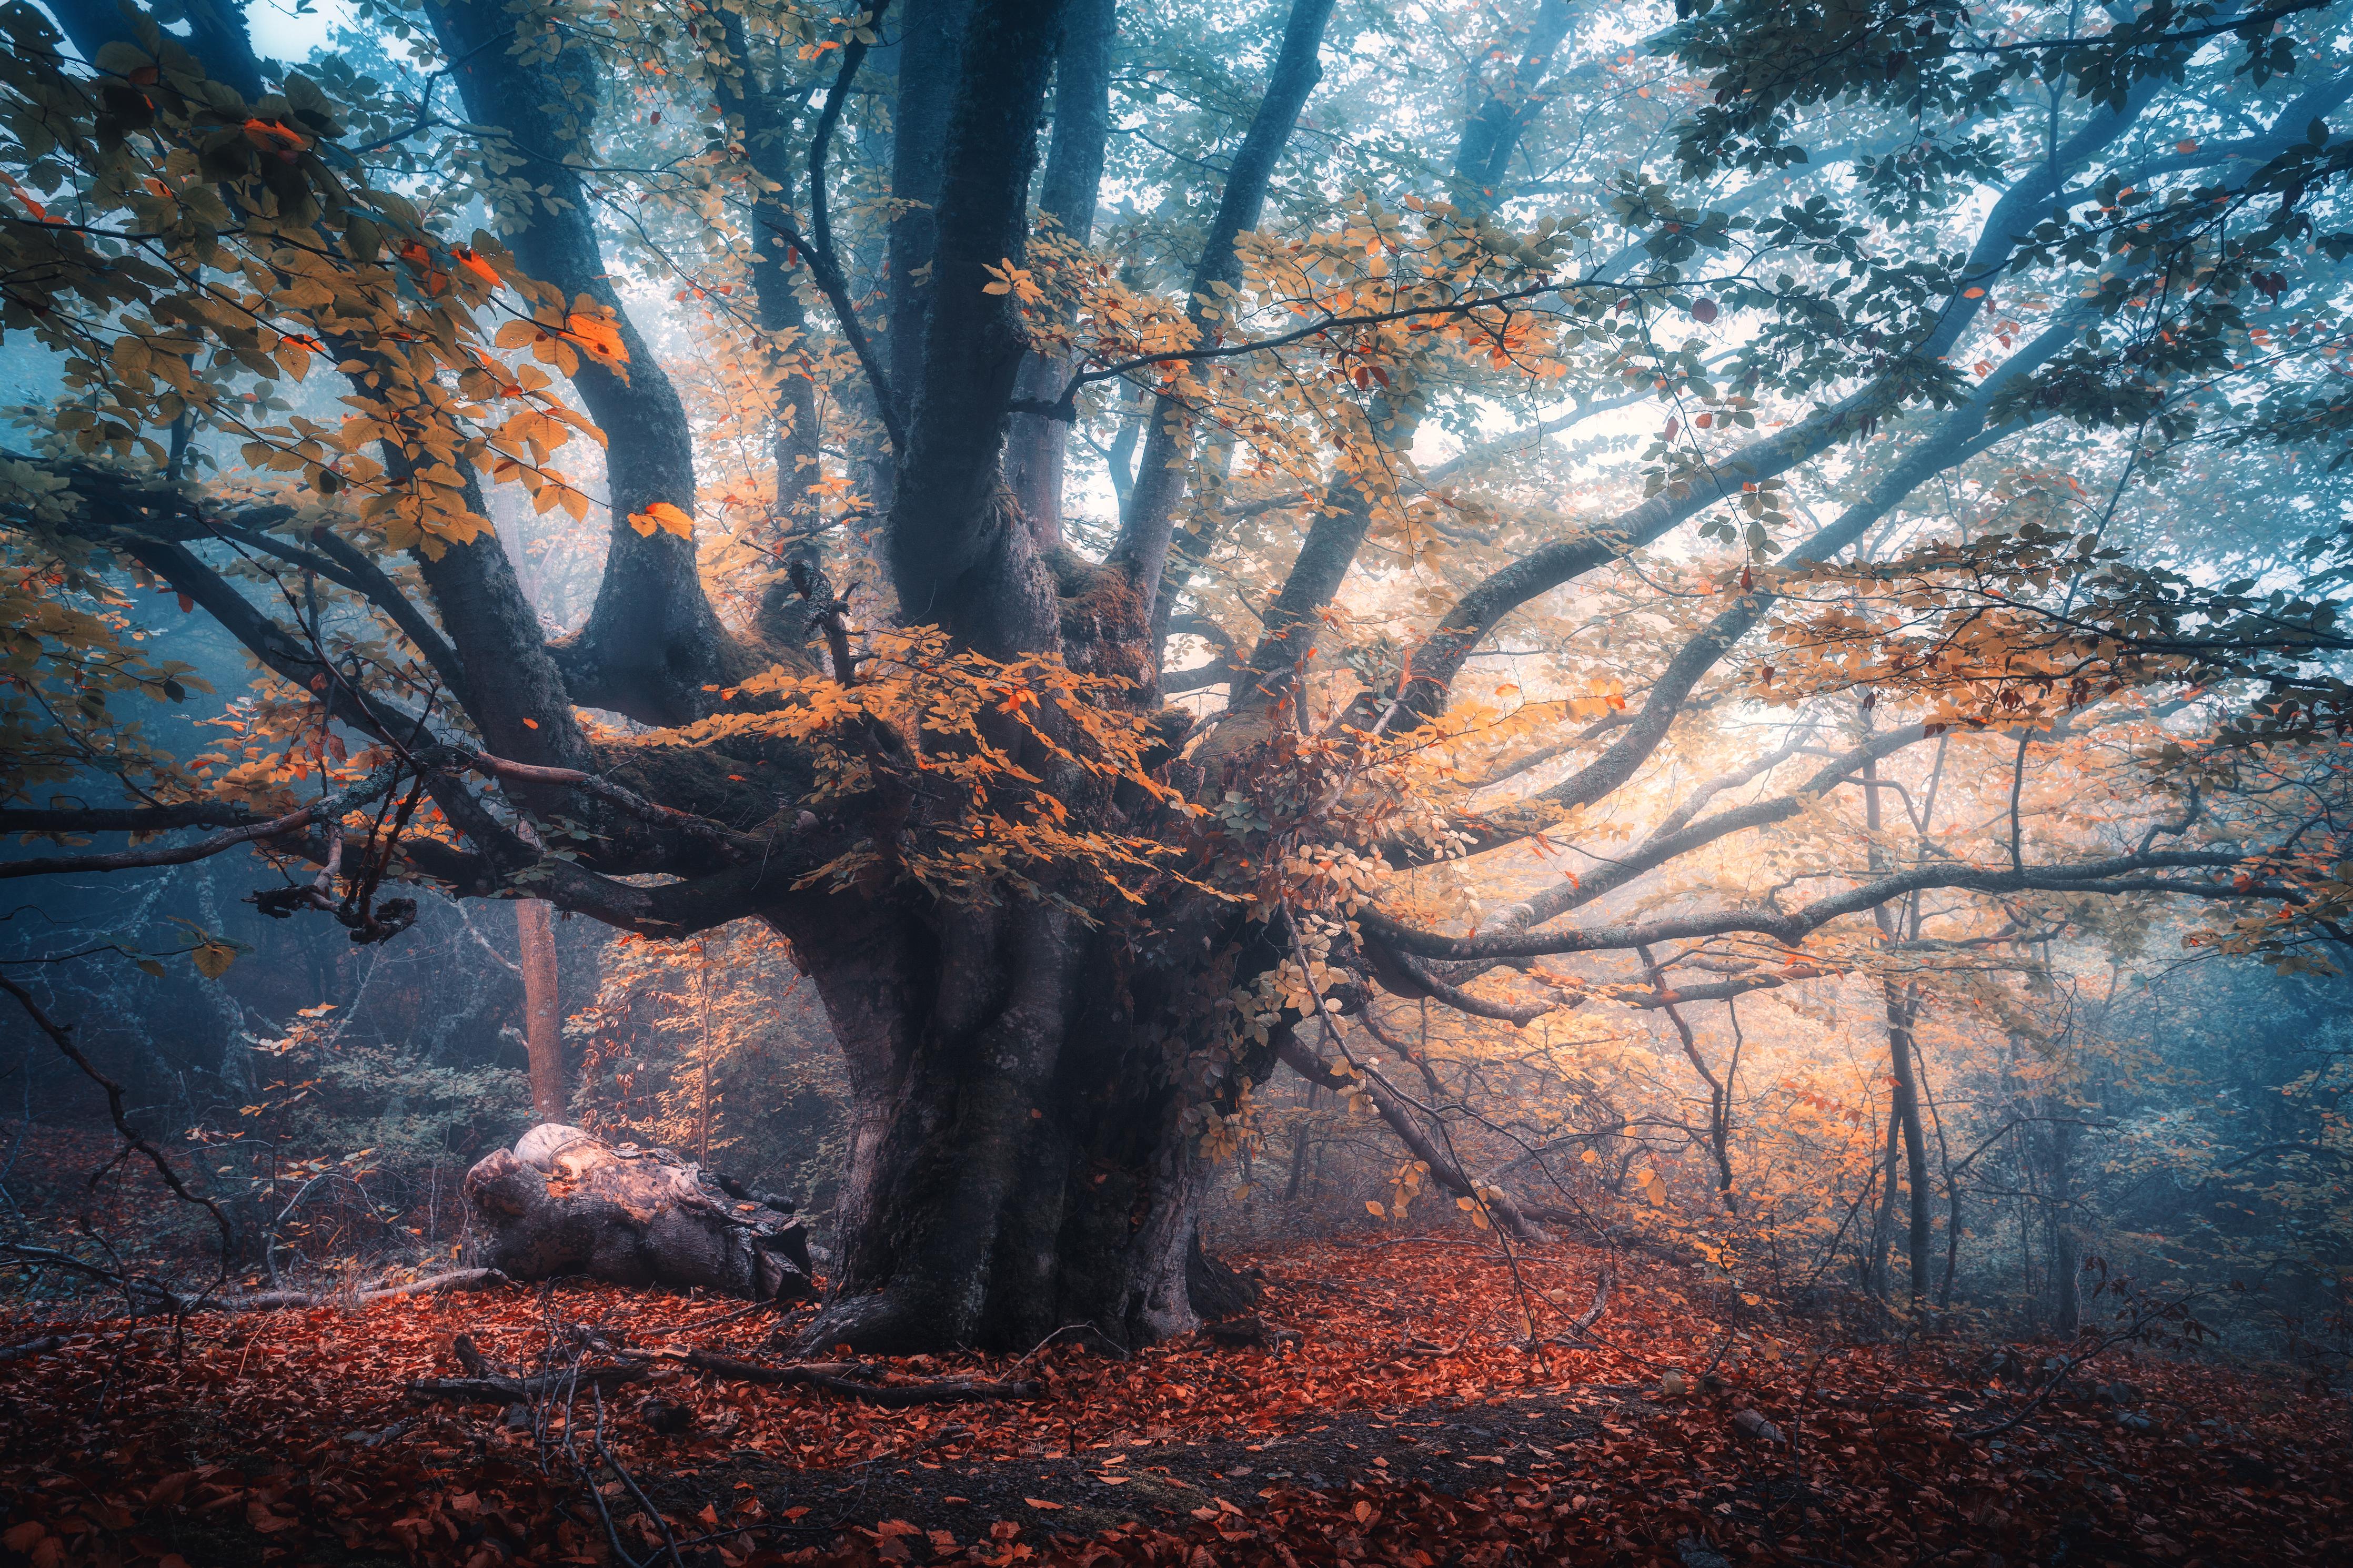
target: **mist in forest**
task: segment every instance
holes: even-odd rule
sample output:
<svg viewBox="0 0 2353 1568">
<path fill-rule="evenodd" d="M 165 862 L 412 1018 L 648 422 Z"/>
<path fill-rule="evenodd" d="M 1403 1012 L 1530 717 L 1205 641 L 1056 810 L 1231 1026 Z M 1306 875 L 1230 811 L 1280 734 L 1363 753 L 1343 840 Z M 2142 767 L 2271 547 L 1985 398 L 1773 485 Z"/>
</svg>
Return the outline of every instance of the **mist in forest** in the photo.
<svg viewBox="0 0 2353 1568">
<path fill-rule="evenodd" d="M 2353 1329 L 2353 648 L 2340 614 L 2353 579 L 2353 5 L 1891 4 L 896 0 L 846 13 L 794 0 L 392 0 L 264 16 L 237 0 L 0 4 L 0 1563 L 424 1563 L 1358 1562 L 2223 1563 L 2342 1550 Z"/>
</svg>

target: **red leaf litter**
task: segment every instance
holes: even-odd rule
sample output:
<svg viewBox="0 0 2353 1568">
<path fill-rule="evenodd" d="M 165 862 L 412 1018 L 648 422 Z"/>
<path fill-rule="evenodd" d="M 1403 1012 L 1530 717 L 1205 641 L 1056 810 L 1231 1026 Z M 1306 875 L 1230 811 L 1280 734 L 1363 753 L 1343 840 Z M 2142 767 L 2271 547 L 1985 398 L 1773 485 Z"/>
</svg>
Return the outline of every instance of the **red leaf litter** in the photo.
<svg viewBox="0 0 2353 1568">
<path fill-rule="evenodd" d="M 1654 1263 L 1622 1260 L 1609 1309 L 1584 1338 L 1572 1331 L 1608 1261 L 1599 1252 L 1553 1245 L 1507 1264 L 1481 1248 L 1432 1238 L 1372 1246 L 1309 1245 L 1261 1255 L 1263 1342 L 1236 1347 L 1202 1333 L 1120 1360 L 1101 1344 L 1055 1344 L 1025 1356 L 918 1357 L 869 1364 L 884 1384 L 961 1376 L 1039 1382 L 1036 1400 L 886 1407 L 818 1389 L 722 1381 L 674 1368 L 607 1393 L 600 1419 L 588 1387 L 533 1412 L 409 1397 L 410 1379 L 457 1374 L 453 1336 L 468 1333 L 491 1361 L 527 1375 L 580 1324 L 628 1350 L 696 1349 L 773 1363 L 774 1315 L 728 1300 L 576 1283 L 382 1301 L 364 1308 L 156 1321 L 8 1324 L 0 1347 L 61 1333 L 64 1345 L 0 1362 L 0 1561 L 63 1565 L 616 1563 L 807 1564 L 1074 1563 L 1188 1567 L 1359 1563 L 1965 1564 L 2340 1564 L 2353 1561 L 2346 1399 L 2236 1368 L 2108 1352 L 2029 1410 L 2057 1346 L 2022 1347 L 2005 1363 L 1975 1341 L 1854 1345 Z"/>
</svg>

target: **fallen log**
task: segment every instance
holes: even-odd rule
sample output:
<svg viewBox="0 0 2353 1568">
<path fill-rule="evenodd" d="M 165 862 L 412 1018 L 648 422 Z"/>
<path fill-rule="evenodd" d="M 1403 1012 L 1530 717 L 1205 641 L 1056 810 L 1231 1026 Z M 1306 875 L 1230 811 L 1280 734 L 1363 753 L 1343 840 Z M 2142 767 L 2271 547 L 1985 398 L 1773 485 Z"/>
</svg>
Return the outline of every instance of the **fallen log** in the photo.
<svg viewBox="0 0 2353 1568">
<path fill-rule="evenodd" d="M 369 1288 L 352 1292 L 274 1290 L 231 1298 L 216 1305 L 227 1310 L 299 1309 L 341 1305 L 359 1305 L 447 1289 L 476 1289 L 514 1283 L 510 1278 L 496 1268 L 480 1268 L 451 1271 L 397 1285 Z"/>
<path fill-rule="evenodd" d="M 42 1353 L 67 1345 L 72 1337 L 68 1335 L 48 1335 L 0 1348 L 0 1363 Z"/>
<path fill-rule="evenodd" d="M 699 1350 L 685 1352 L 650 1352 L 643 1353 L 721 1378 L 764 1384 L 806 1386 L 888 1407 L 902 1407 L 928 1404 L 1038 1398 L 1043 1391 L 1037 1384 L 1022 1381 L 999 1383 L 965 1379 L 945 1379 L 916 1384 L 890 1384 L 846 1376 L 839 1370 L 844 1363 L 789 1363 L 772 1367 Z"/>
<path fill-rule="evenodd" d="M 495 1151 L 470 1170 L 463 1187 L 485 1237 L 480 1259 L 519 1280 L 577 1274 L 620 1285 L 694 1288 L 759 1300 L 802 1299 L 813 1294 L 807 1230 L 799 1220 L 780 1211 L 789 1201 L 764 1193 L 735 1201 L 704 1188 L 709 1173 L 665 1150 L 611 1144 L 577 1128 L 547 1122 L 529 1130 L 511 1150 Z"/>
<path fill-rule="evenodd" d="M 0 1259 L 33 1268 L 55 1268 L 83 1276 L 122 1293 L 137 1310 L 148 1310 L 183 1317 L 203 1312 L 234 1312 L 366 1303 L 438 1290 L 512 1283 L 509 1277 L 495 1268 L 484 1268 L 456 1270 L 398 1285 L 368 1288 L 353 1292 L 275 1290 L 227 1296 L 184 1295 L 154 1280 L 100 1266 L 60 1250 L 21 1243 L 0 1242 Z"/>
<path fill-rule="evenodd" d="M 552 1396 L 561 1396 L 573 1390 L 610 1389 L 648 1379 L 652 1368 L 641 1363 L 588 1368 L 577 1368 L 519 1377 L 489 1375 L 415 1379 L 407 1384 L 406 1392 L 412 1399 L 444 1399 L 502 1405 L 534 1404 Z"/>
</svg>

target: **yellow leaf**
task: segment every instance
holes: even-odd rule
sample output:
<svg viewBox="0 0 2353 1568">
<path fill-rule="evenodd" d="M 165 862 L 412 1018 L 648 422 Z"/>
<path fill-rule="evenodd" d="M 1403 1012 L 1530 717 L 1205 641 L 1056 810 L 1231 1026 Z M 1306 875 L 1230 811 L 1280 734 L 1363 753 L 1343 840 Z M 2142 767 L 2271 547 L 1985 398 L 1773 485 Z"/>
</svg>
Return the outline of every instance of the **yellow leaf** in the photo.
<svg viewBox="0 0 2353 1568">
<path fill-rule="evenodd" d="M 222 942 L 206 941 L 194 949 L 190 955 L 194 965 L 202 976 L 209 980 L 217 980 L 233 963 L 237 956 L 235 949 Z"/>
<path fill-rule="evenodd" d="M 1386 1211 L 1381 1204 L 1376 1201 L 1366 1200 L 1365 1205 L 1368 1213 L 1377 1217 L 1386 1217 Z"/>
</svg>

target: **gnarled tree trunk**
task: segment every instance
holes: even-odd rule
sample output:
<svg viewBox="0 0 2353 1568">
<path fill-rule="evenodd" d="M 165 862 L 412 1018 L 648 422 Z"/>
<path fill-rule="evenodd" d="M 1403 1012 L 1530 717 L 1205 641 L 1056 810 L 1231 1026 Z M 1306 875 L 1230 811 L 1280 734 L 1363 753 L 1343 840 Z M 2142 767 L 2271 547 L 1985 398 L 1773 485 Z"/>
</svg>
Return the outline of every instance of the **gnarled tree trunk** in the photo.
<svg viewBox="0 0 2353 1568">
<path fill-rule="evenodd" d="M 828 1308 L 809 1333 L 810 1343 L 882 1352 L 959 1344 L 1022 1349 L 1066 1325 L 1086 1323 L 1131 1345 L 1167 1336 L 1249 1305 L 1249 1287 L 1199 1254 L 1196 1235 L 1202 1176 L 1198 1104 L 1211 1059 L 1180 1021 L 1206 1012 L 1194 1000 L 1200 977 L 1134 959 L 1114 932 L 1087 928 L 1065 914 L 1015 904 L 929 918 L 877 905 L 860 921 L 786 925 L 797 950 L 817 980 L 850 1066 L 853 1098 L 850 1166 L 837 1216 L 842 1251 Z M 1205 931 L 1181 927 L 1163 932 L 1168 946 L 1199 952 Z"/>
</svg>

